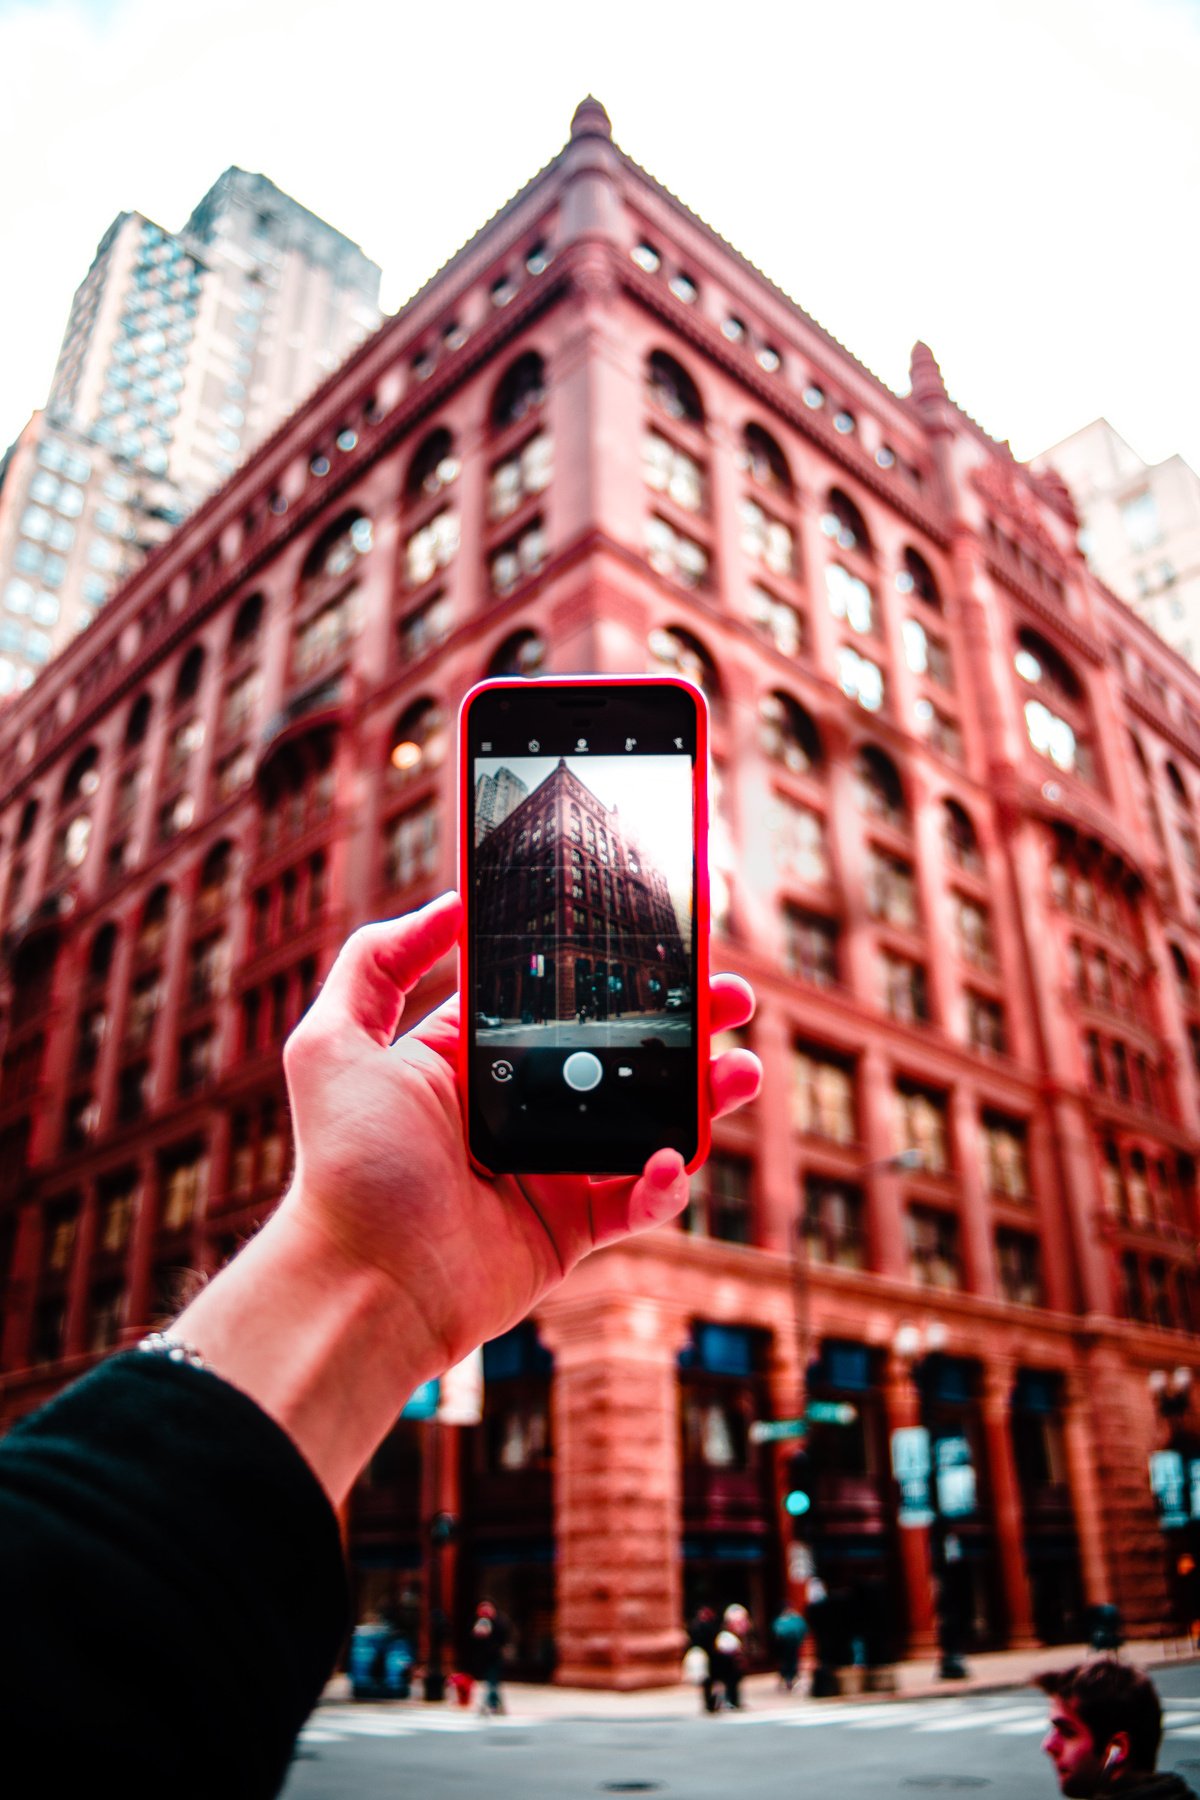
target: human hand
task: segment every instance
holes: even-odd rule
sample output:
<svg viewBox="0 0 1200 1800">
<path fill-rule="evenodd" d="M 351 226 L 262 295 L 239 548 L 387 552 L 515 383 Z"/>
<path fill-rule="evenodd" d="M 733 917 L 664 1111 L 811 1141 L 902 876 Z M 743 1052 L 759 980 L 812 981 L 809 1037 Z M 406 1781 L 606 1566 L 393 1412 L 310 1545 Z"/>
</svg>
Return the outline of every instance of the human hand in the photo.
<svg viewBox="0 0 1200 1800">
<path fill-rule="evenodd" d="M 280 1211 L 322 1241 L 333 1273 L 373 1274 L 389 1288 L 419 1366 L 435 1374 L 515 1323 L 590 1250 L 674 1218 L 686 1203 L 688 1184 L 679 1153 L 663 1149 L 650 1158 L 641 1176 L 599 1180 L 576 1176 L 484 1177 L 468 1160 L 456 1070 L 459 1024 L 457 995 L 395 1042 L 406 995 L 456 941 L 463 911 L 457 895 L 450 893 L 408 917 L 363 927 L 345 943 L 315 1003 L 287 1042 L 284 1053 L 297 1155 L 294 1179 Z M 708 1077 L 714 1118 L 754 1098 L 761 1068 L 751 1052 L 735 1049 L 713 1059 Z M 712 980 L 713 1031 L 742 1024 L 753 1014 L 753 996 L 746 982 L 728 974 Z"/>
</svg>

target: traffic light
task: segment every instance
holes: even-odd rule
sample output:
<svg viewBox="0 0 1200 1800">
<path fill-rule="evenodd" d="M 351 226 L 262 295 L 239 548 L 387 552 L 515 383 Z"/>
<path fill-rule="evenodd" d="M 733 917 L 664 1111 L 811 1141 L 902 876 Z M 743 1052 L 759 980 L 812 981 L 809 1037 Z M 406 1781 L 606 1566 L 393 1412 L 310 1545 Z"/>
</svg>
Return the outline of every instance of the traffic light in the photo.
<svg viewBox="0 0 1200 1800">
<path fill-rule="evenodd" d="M 809 1512 L 812 1504 L 812 1472 L 810 1455 L 805 1449 L 791 1452 L 786 1463 L 783 1509 L 793 1521 L 799 1521 Z"/>
</svg>

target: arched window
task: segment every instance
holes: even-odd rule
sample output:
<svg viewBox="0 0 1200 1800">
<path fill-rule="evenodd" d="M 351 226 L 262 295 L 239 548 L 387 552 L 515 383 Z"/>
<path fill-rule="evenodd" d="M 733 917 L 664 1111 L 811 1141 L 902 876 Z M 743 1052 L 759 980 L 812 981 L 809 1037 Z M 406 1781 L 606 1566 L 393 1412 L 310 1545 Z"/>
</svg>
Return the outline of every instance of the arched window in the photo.
<svg viewBox="0 0 1200 1800">
<path fill-rule="evenodd" d="M 902 569 L 897 573 L 895 584 L 898 591 L 908 594 L 914 594 L 935 610 L 942 611 L 941 596 L 931 569 L 924 557 L 913 548 L 907 547 L 904 552 Z"/>
<path fill-rule="evenodd" d="M 527 628 L 510 634 L 501 644 L 490 659 L 486 671 L 487 677 L 508 676 L 532 676 L 543 667 L 546 655 L 546 642 L 537 631 Z"/>
<path fill-rule="evenodd" d="M 1182 993 L 1187 997 L 1194 1000 L 1195 996 L 1195 986 L 1192 969 L 1185 953 L 1177 943 L 1169 942 L 1169 950 L 1177 983 Z"/>
<path fill-rule="evenodd" d="M 142 912 L 137 931 L 136 948 L 139 957 L 160 954 L 165 941 L 170 899 L 170 889 L 166 883 L 157 886 L 148 897 Z"/>
<path fill-rule="evenodd" d="M 409 466 L 405 487 L 405 497 L 410 503 L 422 497 L 435 495 L 456 481 L 461 467 L 455 455 L 452 435 L 448 429 L 439 427 L 427 435 L 416 451 Z"/>
<path fill-rule="evenodd" d="M 261 593 L 255 593 L 247 598 L 240 606 L 234 620 L 231 635 L 231 646 L 236 652 L 249 646 L 256 638 L 261 627 L 264 608 L 264 600 Z"/>
<path fill-rule="evenodd" d="M 877 746 L 868 745 L 861 748 L 855 762 L 855 789 L 860 811 L 897 829 L 908 829 L 909 815 L 899 771 L 889 755 Z"/>
<path fill-rule="evenodd" d="M 1037 690 L 1035 695 L 1025 699 L 1023 708 L 1030 744 L 1059 768 L 1091 782 L 1095 777 L 1090 735 L 1090 718 L 1083 687 L 1063 657 L 1040 635 L 1027 629 L 1020 632 L 1013 665 L 1022 682 Z"/>
<path fill-rule="evenodd" d="M 517 358 L 498 383 L 492 403 L 491 420 L 493 429 L 502 430 L 523 418 L 543 404 L 546 391 L 544 361 L 538 353 L 530 351 Z"/>
<path fill-rule="evenodd" d="M 199 645 L 193 645 L 186 654 L 180 666 L 173 697 L 173 704 L 177 706 L 193 699 L 198 691 L 204 668 L 205 654 L 203 647 Z"/>
<path fill-rule="evenodd" d="M 983 859 L 974 825 L 964 808 L 955 800 L 946 800 L 943 804 L 943 843 L 947 860 L 954 866 L 972 874 L 981 875 L 985 872 Z"/>
<path fill-rule="evenodd" d="M 760 744 L 765 754 L 796 773 L 808 773 L 822 761 L 822 748 L 817 726 L 806 710 L 790 696 L 780 691 L 774 691 L 764 696 L 759 704 Z"/>
<path fill-rule="evenodd" d="M 1179 770 L 1174 761 L 1168 760 L 1165 765 L 1165 772 L 1171 787 L 1175 801 L 1184 808 L 1188 808 L 1190 804 L 1187 789 Z"/>
<path fill-rule="evenodd" d="M 98 789 L 100 781 L 98 770 L 99 752 L 95 745 L 91 745 L 79 754 L 72 763 L 65 777 L 60 799 L 60 807 L 69 807 L 77 801 L 92 797 Z"/>
<path fill-rule="evenodd" d="M 231 899 L 234 856 L 234 846 L 230 839 L 222 839 L 209 850 L 201 867 L 197 893 L 198 905 L 202 913 L 219 910 Z"/>
<path fill-rule="evenodd" d="M 793 492 L 793 480 L 785 453 L 774 437 L 761 426 L 752 423 L 746 426 L 743 436 L 742 464 L 753 480 L 760 485 L 790 496 Z"/>
<path fill-rule="evenodd" d="M 655 351 L 650 356 L 647 368 L 647 393 L 652 404 L 672 419 L 685 421 L 697 426 L 704 425 L 704 411 L 697 387 L 690 376 L 674 358 L 662 351 Z"/>
<path fill-rule="evenodd" d="M 443 761 L 447 739 L 444 713 L 436 701 L 426 697 L 416 701 L 401 714 L 391 735 L 388 758 L 394 779 L 408 780 L 434 769 Z"/>
<path fill-rule="evenodd" d="M 302 587 L 338 578 L 353 568 L 360 558 L 368 554 L 373 546 L 373 529 L 371 520 L 364 514 L 356 510 L 344 514 L 320 536 L 306 557 L 301 576 Z"/>
<path fill-rule="evenodd" d="M 714 705 L 719 704 L 722 696 L 720 680 L 713 660 L 700 641 L 683 629 L 673 627 L 651 631 L 647 645 L 654 663 L 665 670 L 682 676 L 701 688 Z"/>
<path fill-rule="evenodd" d="M 835 488 L 830 490 L 826 506 L 820 521 L 822 531 L 844 551 L 856 551 L 860 554 L 869 557 L 873 555 L 873 548 L 863 515 L 853 500 L 840 489 Z"/>
<path fill-rule="evenodd" d="M 35 826 L 39 810 L 39 801 L 35 798 L 30 798 L 25 804 L 23 808 L 16 838 L 17 846 L 25 845 L 31 837 Z"/>
<path fill-rule="evenodd" d="M 128 750 L 138 746 L 144 741 L 152 712 L 152 699 L 148 693 L 143 693 L 133 702 L 128 715 L 123 742 L 123 749 Z"/>
</svg>

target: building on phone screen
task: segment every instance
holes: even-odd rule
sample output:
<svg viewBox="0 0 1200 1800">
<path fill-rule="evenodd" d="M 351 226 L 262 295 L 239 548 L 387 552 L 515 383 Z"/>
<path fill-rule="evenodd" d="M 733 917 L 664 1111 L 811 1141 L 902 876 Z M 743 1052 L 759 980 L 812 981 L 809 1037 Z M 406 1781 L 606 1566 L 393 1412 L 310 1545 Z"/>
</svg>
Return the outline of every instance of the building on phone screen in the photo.
<svg viewBox="0 0 1200 1800">
<path fill-rule="evenodd" d="M 345 1522 L 358 1606 L 389 1609 L 419 1640 L 440 1593 L 461 1658 L 481 1596 L 510 1615 L 520 1672 L 617 1688 L 676 1680 L 686 1620 L 702 1605 L 746 1604 L 763 1643 L 785 1597 L 818 1614 L 834 1664 L 930 1654 L 939 1633 L 961 1652 L 1082 1638 L 1089 1606 L 1116 1603 L 1131 1634 L 1188 1618 L 1200 1455 L 1196 1165 L 1200 1110 L 1200 677 L 1088 572 L 1065 485 L 1020 463 L 952 400 L 931 350 L 914 347 L 909 392 L 896 394 L 614 143 L 604 109 L 585 100 L 564 148 L 160 545 L 0 718 L 0 1416 L 9 1421 L 176 1306 L 181 1272 L 219 1268 L 276 1202 L 291 1159 L 279 1049 L 354 924 L 420 905 L 456 879 L 454 712 L 482 675 L 674 671 L 703 686 L 711 714 L 714 962 L 753 981 L 759 1010 L 743 1034 L 766 1068 L 757 1104 L 721 1122 L 683 1221 L 595 1256 L 515 1332 L 487 1347 L 480 1423 L 438 1423 L 428 1394 L 398 1423 L 356 1486 Z M 541 915 L 574 961 L 554 968 L 553 1008 L 603 1001 L 614 963 L 626 997 L 650 1008 L 659 942 L 668 982 L 681 942 L 646 854 L 567 769 L 531 794 L 495 775 L 479 847 L 531 903 L 541 822 Z M 497 1013 L 551 1007 L 502 956 L 492 974 Z"/>
<path fill-rule="evenodd" d="M 670 993 L 681 993 L 689 981 L 689 962 L 666 879 L 621 820 L 618 808 L 608 808 L 561 759 L 552 773 L 489 830 L 477 833 L 475 906 L 479 947 L 476 1002 L 482 1012 L 508 1022 L 595 1021 L 664 1013 Z"/>
</svg>

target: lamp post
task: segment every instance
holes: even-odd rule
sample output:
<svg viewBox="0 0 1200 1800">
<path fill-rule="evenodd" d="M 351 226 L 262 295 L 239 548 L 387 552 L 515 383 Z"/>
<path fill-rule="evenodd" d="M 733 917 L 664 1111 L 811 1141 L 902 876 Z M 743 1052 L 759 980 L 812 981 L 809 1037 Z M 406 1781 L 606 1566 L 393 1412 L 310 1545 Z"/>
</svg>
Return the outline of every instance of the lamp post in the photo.
<svg viewBox="0 0 1200 1800">
<path fill-rule="evenodd" d="M 925 1422 L 927 1407 L 924 1380 L 946 1348 L 947 1332 L 944 1323 L 934 1320 L 920 1326 L 910 1323 L 901 1324 L 894 1335 L 893 1348 L 897 1357 L 909 1366 L 919 1392 L 922 1423 L 934 1452 L 928 1480 L 928 1504 L 933 1517 L 929 1526 L 936 1593 L 939 1654 L 938 1676 L 943 1680 L 965 1680 L 969 1672 L 960 1654 L 960 1620 L 957 1600 L 951 1591 L 953 1573 L 962 1557 L 961 1545 L 943 1508 L 941 1469 L 938 1463 L 937 1448 Z M 968 1484 L 973 1489 L 973 1471 Z"/>
</svg>

